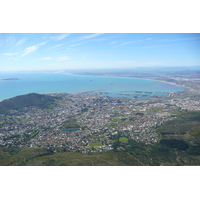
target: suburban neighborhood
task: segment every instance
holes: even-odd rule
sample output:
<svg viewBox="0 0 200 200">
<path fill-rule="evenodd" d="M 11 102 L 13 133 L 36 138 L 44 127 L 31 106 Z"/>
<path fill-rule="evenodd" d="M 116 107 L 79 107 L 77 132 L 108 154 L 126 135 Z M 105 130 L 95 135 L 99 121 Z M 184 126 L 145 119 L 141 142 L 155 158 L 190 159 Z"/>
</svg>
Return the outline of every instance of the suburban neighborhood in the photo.
<svg viewBox="0 0 200 200">
<path fill-rule="evenodd" d="M 194 95 L 193 89 L 185 87 L 185 92 L 168 93 L 168 95 L 158 98 L 139 99 L 120 97 L 111 97 L 97 93 L 87 92 L 74 94 L 70 93 L 53 93 L 48 95 L 61 98 L 52 109 L 40 109 L 36 107 L 26 107 L 16 110 L 12 110 L 10 115 L 0 114 L 0 145 L 7 147 L 43 147 L 64 148 L 68 151 L 78 151 L 83 153 L 92 152 L 98 152 L 112 150 L 116 135 L 120 138 L 122 142 L 126 142 L 128 138 L 143 142 L 146 144 L 152 144 L 158 142 L 158 133 L 156 128 L 168 121 L 176 118 L 175 112 L 178 110 L 200 110 L 200 99 Z"/>
</svg>

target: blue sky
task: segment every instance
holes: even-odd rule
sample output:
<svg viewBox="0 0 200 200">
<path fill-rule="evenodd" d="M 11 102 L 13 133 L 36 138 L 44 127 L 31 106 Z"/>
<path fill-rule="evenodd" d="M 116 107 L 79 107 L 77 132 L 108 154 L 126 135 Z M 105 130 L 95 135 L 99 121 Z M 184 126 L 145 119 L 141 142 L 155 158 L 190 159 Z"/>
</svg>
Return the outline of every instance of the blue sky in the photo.
<svg viewBox="0 0 200 200">
<path fill-rule="evenodd" d="M 23 70 L 27 71 L 34 70 L 51 70 L 74 69 L 86 68 L 85 69 L 96 68 L 100 69 L 105 68 L 121 68 L 161 66 L 200 66 L 200 34 L 178 33 L 142 33 L 144 34 L 135 33 L 55 33 L 51 34 L 47 33 L 28 33 L 24 34 L 20 33 L 2 33 L 0 36 L 0 71 L 18 71 Z"/>
</svg>

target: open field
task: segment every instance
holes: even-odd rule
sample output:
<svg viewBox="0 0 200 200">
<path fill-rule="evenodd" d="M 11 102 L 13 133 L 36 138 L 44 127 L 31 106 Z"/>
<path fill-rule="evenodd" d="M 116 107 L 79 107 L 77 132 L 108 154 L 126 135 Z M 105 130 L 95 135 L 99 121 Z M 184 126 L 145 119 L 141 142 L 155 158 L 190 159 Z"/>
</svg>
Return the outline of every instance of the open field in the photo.
<svg viewBox="0 0 200 200">
<path fill-rule="evenodd" d="M 94 143 L 89 143 L 89 146 L 92 147 L 102 146 L 102 142 L 92 142 Z"/>
<path fill-rule="evenodd" d="M 124 137 L 120 137 L 119 140 L 121 142 L 127 142 L 128 140 L 128 138 Z"/>
</svg>

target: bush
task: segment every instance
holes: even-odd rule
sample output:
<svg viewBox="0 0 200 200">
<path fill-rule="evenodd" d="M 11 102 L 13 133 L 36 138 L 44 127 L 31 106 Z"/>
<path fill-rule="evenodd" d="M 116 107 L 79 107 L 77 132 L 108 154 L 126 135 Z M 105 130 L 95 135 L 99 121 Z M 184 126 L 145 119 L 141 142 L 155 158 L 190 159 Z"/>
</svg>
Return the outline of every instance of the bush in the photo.
<svg viewBox="0 0 200 200">
<path fill-rule="evenodd" d="M 181 150 L 185 150 L 189 148 L 189 146 L 186 142 L 182 140 L 172 139 L 164 139 L 160 141 L 160 143 L 162 146 L 166 146 L 167 147 Z"/>
<path fill-rule="evenodd" d="M 200 155 L 200 146 L 192 146 L 187 149 L 187 153 L 191 155 Z"/>
</svg>

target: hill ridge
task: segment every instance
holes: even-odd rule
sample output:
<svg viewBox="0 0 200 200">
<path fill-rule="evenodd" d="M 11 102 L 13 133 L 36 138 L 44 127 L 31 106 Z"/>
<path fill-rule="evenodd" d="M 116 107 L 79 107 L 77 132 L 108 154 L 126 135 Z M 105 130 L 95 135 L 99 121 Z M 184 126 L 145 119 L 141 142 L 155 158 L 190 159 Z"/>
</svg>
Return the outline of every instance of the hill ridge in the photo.
<svg viewBox="0 0 200 200">
<path fill-rule="evenodd" d="M 57 98 L 58 97 L 53 97 L 48 95 L 35 93 L 28 93 L 30 94 L 21 95 L 4 100 L 0 102 L 0 114 L 9 114 L 10 110 L 16 110 L 24 107 L 35 106 L 39 107 L 40 108 L 48 108 L 50 104 L 53 104 Z"/>
</svg>

